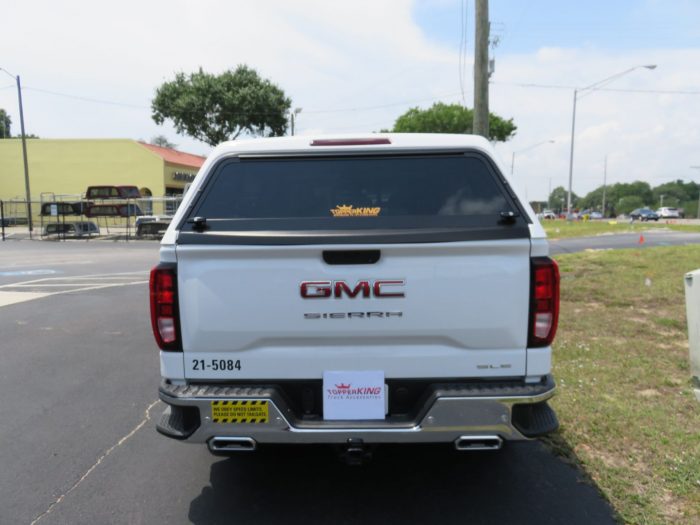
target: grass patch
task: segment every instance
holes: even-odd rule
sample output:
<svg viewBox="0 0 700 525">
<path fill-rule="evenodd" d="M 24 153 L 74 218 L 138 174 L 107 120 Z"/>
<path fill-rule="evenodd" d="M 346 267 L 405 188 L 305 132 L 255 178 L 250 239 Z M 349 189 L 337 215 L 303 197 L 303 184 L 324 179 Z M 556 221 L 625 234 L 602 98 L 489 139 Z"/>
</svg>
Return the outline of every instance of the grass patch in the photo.
<svg viewBox="0 0 700 525">
<path fill-rule="evenodd" d="M 700 524 L 700 404 L 695 400 L 690 383 L 683 277 L 685 273 L 700 267 L 700 245 L 580 253 L 557 256 L 562 276 L 560 329 L 554 346 L 554 372 L 559 384 L 559 395 L 552 401 L 561 421 L 561 430 L 548 440 L 551 447 L 579 465 L 595 482 L 624 522 L 637 524 Z"/>
<path fill-rule="evenodd" d="M 694 232 L 700 232 L 700 225 L 677 224 L 670 221 L 667 223 L 661 219 L 659 222 L 646 222 L 642 223 L 637 221 L 633 223 L 621 221 L 613 224 L 606 220 L 585 221 L 543 220 L 541 222 L 548 236 L 553 239 L 600 235 L 604 234 L 619 233 L 642 233 L 649 230 L 656 229 L 666 229 L 675 231 Z"/>
</svg>

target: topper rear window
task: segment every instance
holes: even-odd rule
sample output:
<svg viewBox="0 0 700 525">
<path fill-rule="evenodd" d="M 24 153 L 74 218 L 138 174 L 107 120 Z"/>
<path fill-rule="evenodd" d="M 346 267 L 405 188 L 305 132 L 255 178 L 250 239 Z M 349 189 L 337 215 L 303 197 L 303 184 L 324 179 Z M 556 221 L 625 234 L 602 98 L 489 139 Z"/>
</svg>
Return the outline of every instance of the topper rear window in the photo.
<svg viewBox="0 0 700 525">
<path fill-rule="evenodd" d="M 502 226 L 501 213 L 520 212 L 493 168 L 479 155 L 450 154 L 448 155 L 274 158 L 237 159 L 226 161 L 215 170 L 188 216 L 206 218 L 207 234 L 226 231 L 264 232 L 268 237 L 274 232 L 327 232 L 377 230 L 494 227 Z M 182 231 L 193 231 L 192 224 L 183 224 Z M 521 216 L 517 221 L 521 226 L 526 223 Z"/>
</svg>

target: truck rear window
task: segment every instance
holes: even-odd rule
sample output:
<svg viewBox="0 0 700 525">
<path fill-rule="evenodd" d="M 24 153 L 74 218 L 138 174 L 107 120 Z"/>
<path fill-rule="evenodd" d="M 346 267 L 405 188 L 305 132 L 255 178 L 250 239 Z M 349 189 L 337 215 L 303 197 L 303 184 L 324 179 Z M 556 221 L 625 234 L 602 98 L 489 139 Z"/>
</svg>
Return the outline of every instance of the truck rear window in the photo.
<svg viewBox="0 0 700 525">
<path fill-rule="evenodd" d="M 498 225 L 503 212 L 519 212 L 501 182 L 482 157 L 461 154 L 432 156 L 275 158 L 244 159 L 227 161 L 215 172 L 188 218 L 206 217 L 207 228 L 213 232 L 235 230 L 272 232 L 305 230 L 322 231 L 396 229 L 457 228 Z"/>
</svg>

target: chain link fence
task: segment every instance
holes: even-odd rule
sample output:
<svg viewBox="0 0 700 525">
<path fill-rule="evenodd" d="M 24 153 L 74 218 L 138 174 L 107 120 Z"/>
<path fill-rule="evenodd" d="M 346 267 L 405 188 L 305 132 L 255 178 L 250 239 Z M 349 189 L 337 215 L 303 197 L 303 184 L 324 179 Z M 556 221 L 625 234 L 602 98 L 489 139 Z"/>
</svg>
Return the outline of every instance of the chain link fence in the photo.
<svg viewBox="0 0 700 525">
<path fill-rule="evenodd" d="M 148 197 L 116 199 L 86 199 L 80 195 L 66 195 L 42 194 L 38 201 L 32 200 L 30 204 L 25 200 L 15 199 L 0 201 L 0 227 L 3 241 L 7 239 L 40 239 L 44 240 L 85 239 L 99 239 L 126 240 L 160 238 L 164 232 L 182 200 L 182 196 L 166 197 Z"/>
</svg>

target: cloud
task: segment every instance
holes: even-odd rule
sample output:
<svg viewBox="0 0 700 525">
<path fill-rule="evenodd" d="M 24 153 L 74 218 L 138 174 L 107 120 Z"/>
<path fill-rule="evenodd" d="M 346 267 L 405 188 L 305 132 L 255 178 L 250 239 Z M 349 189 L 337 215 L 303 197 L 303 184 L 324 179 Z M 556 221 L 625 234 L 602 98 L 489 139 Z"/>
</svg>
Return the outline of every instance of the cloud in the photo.
<svg viewBox="0 0 700 525">
<path fill-rule="evenodd" d="M 517 138 L 508 144 L 497 146 L 503 155 L 553 137 L 557 144 L 532 150 L 519 157 L 516 178 L 521 187 L 527 187 L 530 197 L 544 198 L 551 178 L 553 187 L 568 184 L 568 179 L 573 93 L 571 89 L 526 88 L 514 86 L 508 82 L 585 86 L 640 64 L 658 64 L 657 70 L 638 69 L 605 86 L 611 89 L 672 90 L 699 90 L 700 82 L 695 72 L 686 74 L 688 63 L 700 63 L 700 50 L 652 50 L 615 52 L 587 49 L 540 50 L 533 56 L 500 56 L 500 65 L 491 93 L 493 110 L 513 117 L 519 128 Z M 645 180 L 654 185 L 676 178 L 691 179 L 694 175 L 689 167 L 698 158 L 697 147 L 700 132 L 695 124 L 700 116 L 699 95 L 671 95 L 609 91 L 597 91 L 582 97 L 578 100 L 574 165 L 574 191 L 583 195 L 602 183 L 604 157 L 608 154 L 608 181 L 613 182 L 627 182 L 637 179 Z"/>
</svg>

